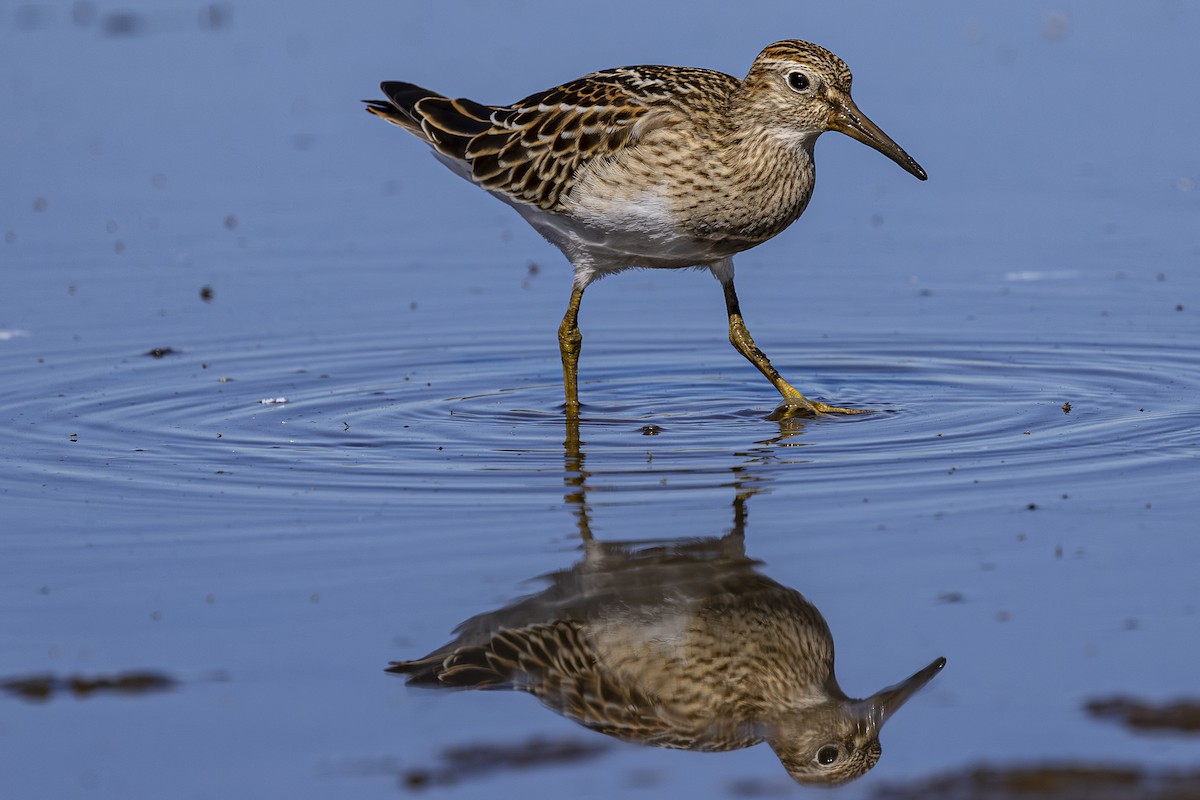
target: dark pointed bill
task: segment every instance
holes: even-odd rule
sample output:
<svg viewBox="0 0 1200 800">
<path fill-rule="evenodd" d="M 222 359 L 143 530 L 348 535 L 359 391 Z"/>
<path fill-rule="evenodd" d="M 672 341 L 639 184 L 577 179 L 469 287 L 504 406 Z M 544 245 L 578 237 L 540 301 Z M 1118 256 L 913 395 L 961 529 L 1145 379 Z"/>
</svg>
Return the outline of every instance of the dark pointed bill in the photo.
<svg viewBox="0 0 1200 800">
<path fill-rule="evenodd" d="M 932 680 L 946 664 L 945 657 L 940 657 L 926 667 L 899 683 L 880 691 L 863 701 L 870 709 L 870 714 L 876 730 L 899 708 L 910 698 Z"/>
<path fill-rule="evenodd" d="M 879 151 L 894 161 L 911 174 L 923 181 L 927 179 L 927 175 L 923 168 L 885 133 L 859 110 L 850 98 L 846 97 L 835 112 L 829 126 Z"/>
</svg>

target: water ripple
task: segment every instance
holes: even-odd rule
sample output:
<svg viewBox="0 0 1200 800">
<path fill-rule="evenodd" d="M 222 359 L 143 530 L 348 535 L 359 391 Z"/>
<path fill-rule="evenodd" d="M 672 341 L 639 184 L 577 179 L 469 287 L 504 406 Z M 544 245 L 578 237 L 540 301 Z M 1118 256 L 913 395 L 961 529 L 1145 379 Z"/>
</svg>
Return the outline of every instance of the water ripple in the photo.
<svg viewBox="0 0 1200 800">
<path fill-rule="evenodd" d="M 331 500 L 398 501 L 407 491 L 439 492 L 452 504 L 471 496 L 501 503 L 506 492 L 562 492 L 564 475 L 585 471 L 595 491 L 728 486 L 731 469 L 758 471 L 773 482 L 793 481 L 821 494 L 905 493 L 936 475 L 952 475 L 964 485 L 1013 481 L 1028 486 L 1061 475 L 1158 480 L 1155 470 L 1200 455 L 1200 411 L 1189 401 L 1200 387 L 1200 356 L 1186 348 L 1136 340 L 1103 346 L 1084 342 L 1039 343 L 1010 339 L 962 341 L 852 339 L 825 343 L 807 359 L 782 350 L 773 357 L 811 395 L 882 412 L 858 417 L 769 422 L 773 392 L 732 353 L 702 353 L 688 345 L 648 346 L 643 338 L 609 336 L 584 350 L 579 453 L 566 448 L 557 352 L 543 337 L 480 340 L 452 336 L 435 346 L 382 346 L 365 332 L 327 339 L 193 342 L 157 359 L 132 345 L 78 346 L 33 358 L 33 343 L 21 340 L 31 357 L 8 359 L 1 370 L 7 389 L 0 410 L 11 436 L 2 491 L 24 494 L 69 481 L 91 499 L 119 500 L 124 493 L 201 497 L 277 499 L 316 493 Z"/>
</svg>

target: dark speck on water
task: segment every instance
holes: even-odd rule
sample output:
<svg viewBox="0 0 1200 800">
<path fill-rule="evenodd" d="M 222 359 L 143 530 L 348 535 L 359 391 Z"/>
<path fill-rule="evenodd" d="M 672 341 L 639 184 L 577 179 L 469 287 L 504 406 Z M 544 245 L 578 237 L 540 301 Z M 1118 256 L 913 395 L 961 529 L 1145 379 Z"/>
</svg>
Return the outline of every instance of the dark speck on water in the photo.
<svg viewBox="0 0 1200 800">
<path fill-rule="evenodd" d="M 233 14 L 231 5 L 224 3 L 210 3 L 201 7 L 198 13 L 200 28 L 214 31 L 231 26 Z"/>
<path fill-rule="evenodd" d="M 105 35 L 110 36 L 131 36 L 140 34 L 145 32 L 147 25 L 147 19 L 141 14 L 130 11 L 118 11 L 105 14 L 102 20 L 102 28 Z"/>
</svg>

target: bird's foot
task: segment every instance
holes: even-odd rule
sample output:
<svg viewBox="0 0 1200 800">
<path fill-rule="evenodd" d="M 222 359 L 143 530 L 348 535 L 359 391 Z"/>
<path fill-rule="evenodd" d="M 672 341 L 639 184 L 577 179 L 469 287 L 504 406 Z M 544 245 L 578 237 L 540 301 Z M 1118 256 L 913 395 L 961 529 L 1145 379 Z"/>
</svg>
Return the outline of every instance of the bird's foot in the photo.
<svg viewBox="0 0 1200 800">
<path fill-rule="evenodd" d="M 812 401 L 798 393 L 794 396 L 785 395 L 783 403 L 766 418 L 772 420 L 782 420 L 796 418 L 815 417 L 827 414 L 859 415 L 872 413 L 871 409 L 857 409 L 834 406 L 818 401 Z"/>
</svg>

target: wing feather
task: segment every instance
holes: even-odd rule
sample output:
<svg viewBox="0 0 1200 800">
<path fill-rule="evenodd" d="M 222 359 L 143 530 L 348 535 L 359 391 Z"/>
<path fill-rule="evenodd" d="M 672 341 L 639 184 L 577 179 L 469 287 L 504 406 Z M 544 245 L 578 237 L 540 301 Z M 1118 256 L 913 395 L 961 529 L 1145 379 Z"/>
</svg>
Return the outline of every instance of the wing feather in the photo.
<svg viewBox="0 0 1200 800">
<path fill-rule="evenodd" d="M 701 105 L 724 102 L 737 84 L 737 80 L 722 73 L 701 69 L 643 66 L 604 70 L 530 96 L 510 106 L 489 106 L 463 98 L 451 99 L 408 83 L 388 82 L 381 85 L 389 101 L 369 101 L 368 110 L 422 137 L 443 155 L 464 163 L 463 172 L 487 189 L 519 203 L 534 205 L 548 211 L 559 211 L 582 166 L 595 159 L 612 157 L 658 128 L 686 123 L 692 110 Z"/>
<path fill-rule="evenodd" d="M 670 747 L 695 747 L 697 733 L 670 715 L 660 700 L 616 679 L 605 670 L 602 660 L 591 647 L 579 623 L 565 620 L 514 629 L 498 629 L 485 644 L 461 646 L 448 652 L 444 650 L 415 661 L 394 662 L 387 671 L 407 675 L 410 683 L 481 689 L 521 689 L 537 696 L 543 704 L 590 728 L 618 738 Z"/>
</svg>

